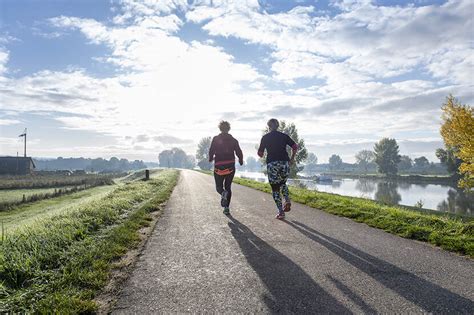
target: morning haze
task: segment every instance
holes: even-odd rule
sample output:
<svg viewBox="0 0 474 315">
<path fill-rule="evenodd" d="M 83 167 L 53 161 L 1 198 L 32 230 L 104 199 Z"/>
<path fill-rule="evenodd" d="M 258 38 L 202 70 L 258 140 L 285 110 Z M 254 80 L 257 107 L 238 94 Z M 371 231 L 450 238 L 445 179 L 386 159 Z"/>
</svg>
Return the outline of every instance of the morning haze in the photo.
<svg viewBox="0 0 474 315">
<path fill-rule="evenodd" d="M 64 1 L 0 0 L 0 313 L 278 313 L 472 313 L 474 309 L 472 218 L 474 214 L 474 63 L 473 2 L 469 0 L 378 1 L 374 0 L 104 0 Z"/>
</svg>

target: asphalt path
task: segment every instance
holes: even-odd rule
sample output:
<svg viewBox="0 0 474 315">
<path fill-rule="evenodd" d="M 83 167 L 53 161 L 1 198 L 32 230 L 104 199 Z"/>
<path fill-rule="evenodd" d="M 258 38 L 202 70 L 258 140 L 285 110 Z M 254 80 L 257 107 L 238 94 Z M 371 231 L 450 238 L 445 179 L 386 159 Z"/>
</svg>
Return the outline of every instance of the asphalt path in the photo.
<svg viewBox="0 0 474 315">
<path fill-rule="evenodd" d="M 182 171 L 179 181 L 164 211 L 123 289 L 114 310 L 115 314 L 185 313 L 429 313 L 451 314 L 456 313 L 474 314 L 474 265 L 473 260 L 436 248 L 428 244 L 401 238 L 350 220 L 295 203 L 284 221 L 274 219 L 275 208 L 271 195 L 234 184 L 230 216 L 223 216 L 219 196 L 215 191 L 213 177 L 193 171 Z"/>
</svg>

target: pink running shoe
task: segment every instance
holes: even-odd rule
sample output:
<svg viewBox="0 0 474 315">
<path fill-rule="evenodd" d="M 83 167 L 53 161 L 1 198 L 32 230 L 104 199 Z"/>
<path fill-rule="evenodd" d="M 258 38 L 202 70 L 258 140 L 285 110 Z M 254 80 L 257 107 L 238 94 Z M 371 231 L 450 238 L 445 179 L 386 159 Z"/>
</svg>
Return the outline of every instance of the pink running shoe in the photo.
<svg viewBox="0 0 474 315">
<path fill-rule="evenodd" d="M 291 202 L 285 202 L 284 207 L 284 212 L 288 212 L 291 211 Z"/>
<path fill-rule="evenodd" d="M 284 212 L 280 212 L 280 213 L 276 215 L 276 219 L 282 220 L 285 219 L 285 214 Z"/>
</svg>

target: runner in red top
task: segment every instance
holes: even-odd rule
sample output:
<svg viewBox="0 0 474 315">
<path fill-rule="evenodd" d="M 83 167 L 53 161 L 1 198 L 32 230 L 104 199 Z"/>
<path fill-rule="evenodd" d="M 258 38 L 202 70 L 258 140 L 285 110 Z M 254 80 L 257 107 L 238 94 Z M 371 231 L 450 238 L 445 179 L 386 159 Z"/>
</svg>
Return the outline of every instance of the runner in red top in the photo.
<svg viewBox="0 0 474 315">
<path fill-rule="evenodd" d="M 214 175 L 217 192 L 221 195 L 221 205 L 224 209 L 223 213 L 227 215 L 230 213 L 229 207 L 232 193 L 231 190 L 231 186 L 235 172 L 235 155 L 237 155 L 240 165 L 243 165 L 243 155 L 238 142 L 233 136 L 228 133 L 230 130 L 230 124 L 226 121 L 221 121 L 219 124 L 219 128 L 221 133 L 213 138 L 211 144 L 209 152 L 209 162 L 214 161 Z"/>
</svg>

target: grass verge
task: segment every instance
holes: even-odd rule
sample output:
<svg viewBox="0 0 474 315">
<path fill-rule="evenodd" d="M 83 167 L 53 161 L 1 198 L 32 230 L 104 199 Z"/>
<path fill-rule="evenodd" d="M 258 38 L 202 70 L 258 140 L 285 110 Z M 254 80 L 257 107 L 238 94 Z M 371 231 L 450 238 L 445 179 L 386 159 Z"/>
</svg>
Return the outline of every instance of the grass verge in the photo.
<svg viewBox="0 0 474 315">
<path fill-rule="evenodd" d="M 23 204 L 5 211 L 0 211 L 0 221 L 4 226 L 5 232 L 7 235 L 15 230 L 27 225 L 34 224 L 36 221 L 47 218 L 58 214 L 76 210 L 76 208 L 81 207 L 85 204 L 104 198 L 109 193 L 113 191 L 118 186 L 113 186 L 105 185 L 80 191 L 72 194 L 59 196 L 55 198 L 42 200 L 31 203 Z"/>
<path fill-rule="evenodd" d="M 158 210 L 161 204 L 168 199 L 177 181 L 178 171 L 164 171 L 152 180 L 131 182 L 119 187 L 103 198 L 84 205 L 73 212 L 61 214 L 27 227 L 12 234 L 2 241 L 0 245 L 0 313 L 89 313 L 97 311 L 97 306 L 92 298 L 106 285 L 112 264 L 139 242 L 138 230 L 142 227 L 148 225 L 151 219 L 150 212 Z"/>
<path fill-rule="evenodd" d="M 290 195 L 292 200 L 329 213 L 349 218 L 355 221 L 365 223 L 372 227 L 378 228 L 388 232 L 402 237 L 431 243 L 444 249 L 466 255 L 474 259 L 474 220 L 470 218 L 456 218 L 448 215 L 423 213 L 395 206 L 384 205 L 372 200 L 319 192 L 290 186 Z M 265 192 L 271 193 L 270 185 L 252 180 L 235 177 L 233 182 Z"/>
</svg>

